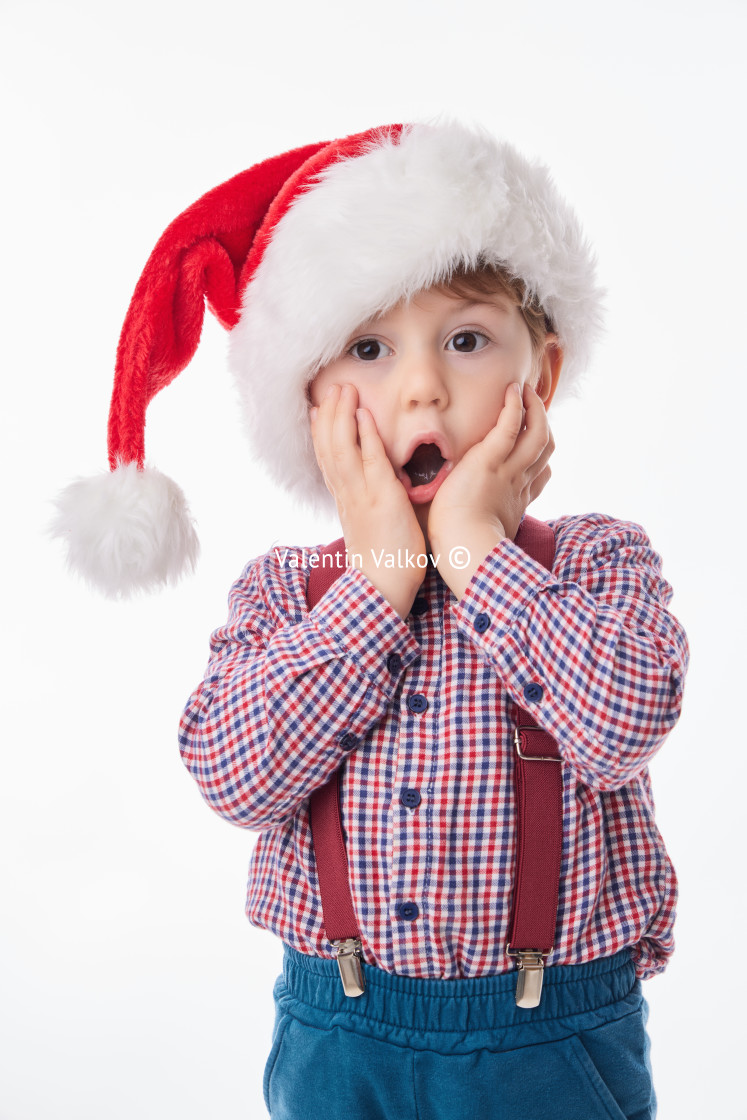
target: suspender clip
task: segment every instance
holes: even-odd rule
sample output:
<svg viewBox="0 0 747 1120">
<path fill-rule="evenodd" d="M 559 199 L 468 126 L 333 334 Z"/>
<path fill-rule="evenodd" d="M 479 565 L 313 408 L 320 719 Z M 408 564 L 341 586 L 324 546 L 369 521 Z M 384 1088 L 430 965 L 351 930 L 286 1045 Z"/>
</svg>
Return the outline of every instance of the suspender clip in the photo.
<svg viewBox="0 0 747 1120">
<path fill-rule="evenodd" d="M 365 992 L 365 981 L 361 965 L 361 942 L 359 938 L 350 938 L 333 942 L 336 947 L 336 956 L 345 995 L 349 997 L 359 997 Z"/>
<path fill-rule="evenodd" d="M 509 950 L 509 954 L 518 958 L 517 969 L 518 967 L 517 984 L 515 998 L 516 1005 L 523 1008 L 532 1008 L 540 1005 L 544 968 L 544 957 L 541 952 L 532 950 L 527 951 Z"/>
</svg>

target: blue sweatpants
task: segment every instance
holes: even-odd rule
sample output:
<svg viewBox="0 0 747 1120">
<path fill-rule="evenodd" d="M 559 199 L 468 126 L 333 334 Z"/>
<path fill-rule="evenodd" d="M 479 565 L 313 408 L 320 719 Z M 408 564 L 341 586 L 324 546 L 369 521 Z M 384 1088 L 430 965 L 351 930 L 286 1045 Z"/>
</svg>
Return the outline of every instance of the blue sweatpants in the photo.
<svg viewBox="0 0 747 1120">
<path fill-rule="evenodd" d="M 540 1007 L 521 1009 L 515 1005 L 516 973 L 462 980 L 424 980 L 392 975 L 364 964 L 366 991 L 360 998 L 345 997 L 335 960 L 305 956 L 286 946 L 283 971 L 275 986 L 276 1022 L 264 1079 L 265 1100 L 273 1120 L 556 1120 L 654 1120 L 656 1109 L 646 1029 L 648 1010 L 628 950 L 587 964 L 546 968 Z"/>
</svg>

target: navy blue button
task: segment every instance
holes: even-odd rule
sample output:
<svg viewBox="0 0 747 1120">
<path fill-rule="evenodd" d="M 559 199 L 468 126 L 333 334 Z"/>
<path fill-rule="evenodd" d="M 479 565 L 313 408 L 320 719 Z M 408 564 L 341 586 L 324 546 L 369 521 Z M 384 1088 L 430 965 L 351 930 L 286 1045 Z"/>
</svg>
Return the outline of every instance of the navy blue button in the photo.
<svg viewBox="0 0 747 1120">
<path fill-rule="evenodd" d="M 409 808 L 416 808 L 421 802 L 421 796 L 418 790 L 414 788 L 404 788 L 400 795 L 400 800 L 403 805 Z"/>
<path fill-rule="evenodd" d="M 390 673 L 397 674 L 401 670 L 402 662 L 401 656 L 395 653 L 390 655 L 387 659 L 387 667 Z"/>
<path fill-rule="evenodd" d="M 541 684 L 534 682 L 532 682 L 524 686 L 523 691 L 524 698 L 528 701 L 533 702 L 539 702 L 543 696 L 543 690 Z"/>
<path fill-rule="evenodd" d="M 485 613 L 479 613 L 474 620 L 474 628 L 480 633 L 484 633 L 490 624 L 489 616 Z"/>
<path fill-rule="evenodd" d="M 417 597 L 412 604 L 411 613 L 414 615 L 419 616 L 427 612 L 428 608 L 428 601 L 423 597 Z"/>
<path fill-rule="evenodd" d="M 403 902 L 398 908 L 397 912 L 400 917 L 408 921 L 413 921 L 418 917 L 419 913 L 418 906 L 413 902 Z"/>
<path fill-rule="evenodd" d="M 348 732 L 343 735 L 340 740 L 340 746 L 346 751 L 353 749 L 358 743 L 358 736 Z"/>
<path fill-rule="evenodd" d="M 413 694 L 408 697 L 407 704 L 409 710 L 416 713 L 424 712 L 428 706 L 427 698 L 422 694 Z"/>
</svg>

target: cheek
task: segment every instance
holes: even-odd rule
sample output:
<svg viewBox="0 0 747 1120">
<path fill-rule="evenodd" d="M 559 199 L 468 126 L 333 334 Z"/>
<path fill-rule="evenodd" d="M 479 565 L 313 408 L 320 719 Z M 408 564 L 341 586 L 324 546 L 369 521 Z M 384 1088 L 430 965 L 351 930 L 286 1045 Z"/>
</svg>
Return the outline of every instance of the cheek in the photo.
<svg viewBox="0 0 747 1120">
<path fill-rule="evenodd" d="M 313 405 L 320 405 L 324 399 L 329 388 L 333 384 L 342 385 L 347 383 L 355 385 L 361 397 L 363 391 L 358 377 L 355 370 L 350 368 L 350 363 L 343 358 L 334 361 L 322 369 L 315 377 L 308 388 L 308 394 Z"/>
<path fill-rule="evenodd" d="M 312 405 L 320 405 L 323 399 L 329 385 L 333 383 L 329 368 L 327 368 L 319 373 L 310 384 L 307 388 L 307 395 L 310 400 Z"/>
<path fill-rule="evenodd" d="M 482 393 L 476 394 L 470 402 L 468 425 L 472 442 L 480 442 L 495 425 L 504 406 L 506 387 L 501 380 L 485 386 Z"/>
</svg>

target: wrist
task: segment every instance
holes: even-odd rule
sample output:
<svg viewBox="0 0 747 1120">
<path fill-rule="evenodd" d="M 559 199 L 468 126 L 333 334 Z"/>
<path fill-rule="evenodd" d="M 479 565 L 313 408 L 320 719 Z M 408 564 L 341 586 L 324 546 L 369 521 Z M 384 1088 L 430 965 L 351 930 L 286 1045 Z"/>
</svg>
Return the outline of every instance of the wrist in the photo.
<svg viewBox="0 0 747 1120">
<path fill-rule="evenodd" d="M 474 575 L 486 558 L 506 536 L 501 525 L 466 526 L 461 532 L 455 530 L 449 534 L 448 542 L 441 547 L 434 548 L 433 552 L 438 558 L 438 568 L 442 577 L 457 599 L 461 601 Z"/>
<path fill-rule="evenodd" d="M 461 548 L 466 549 L 472 554 L 484 548 L 484 556 L 498 543 L 507 536 L 502 524 L 496 519 L 483 521 L 465 520 L 461 522 L 452 520 L 447 532 L 434 531 L 431 535 L 431 553 L 435 556 L 439 554 L 447 559 L 452 550 Z"/>
<path fill-rule="evenodd" d="M 416 595 L 422 583 L 422 574 L 415 580 L 403 579 L 401 571 L 394 569 L 372 567 L 364 564 L 359 568 L 373 586 L 403 620 L 409 614 Z"/>
</svg>

